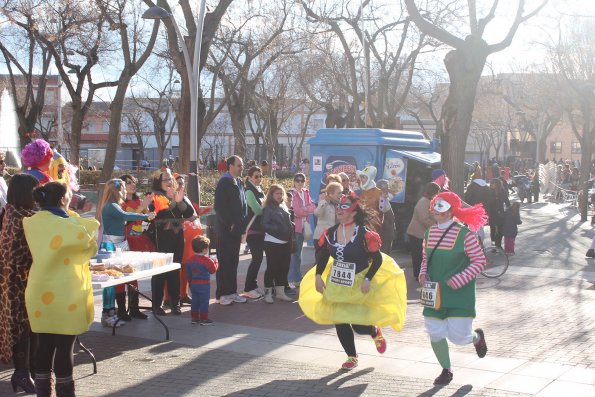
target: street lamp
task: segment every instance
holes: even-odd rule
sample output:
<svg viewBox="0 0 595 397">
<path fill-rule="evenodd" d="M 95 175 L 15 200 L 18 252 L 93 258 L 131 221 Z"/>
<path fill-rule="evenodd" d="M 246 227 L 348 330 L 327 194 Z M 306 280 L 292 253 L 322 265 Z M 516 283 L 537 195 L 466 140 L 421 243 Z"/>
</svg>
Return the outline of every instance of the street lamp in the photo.
<svg viewBox="0 0 595 397">
<path fill-rule="evenodd" d="M 185 60 L 188 83 L 190 91 L 190 104 L 191 110 L 190 119 L 190 160 L 188 190 L 188 195 L 191 201 L 199 205 L 199 185 L 198 181 L 197 144 L 198 98 L 200 87 L 200 81 L 199 68 L 203 26 L 206 6 L 205 0 L 199 0 L 199 7 L 198 20 L 194 44 L 194 56 L 192 62 L 190 58 L 188 49 L 184 41 L 184 38 L 175 19 L 171 13 L 159 6 L 153 6 L 146 10 L 142 16 L 143 19 L 170 19 L 174 27 Z"/>
</svg>

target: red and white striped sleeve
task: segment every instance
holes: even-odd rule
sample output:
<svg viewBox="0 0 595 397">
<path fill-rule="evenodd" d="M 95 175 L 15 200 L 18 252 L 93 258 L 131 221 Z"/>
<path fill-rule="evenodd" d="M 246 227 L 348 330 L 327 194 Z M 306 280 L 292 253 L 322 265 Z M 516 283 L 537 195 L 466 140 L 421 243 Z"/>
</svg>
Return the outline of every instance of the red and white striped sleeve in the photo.
<svg viewBox="0 0 595 397">
<path fill-rule="evenodd" d="M 484 253 L 476 235 L 472 233 L 467 233 L 464 240 L 464 250 L 466 254 L 470 259 L 470 265 L 463 270 L 463 271 L 452 276 L 450 280 L 453 282 L 457 289 L 461 288 L 477 277 L 477 276 L 484 268 L 486 264 L 486 259 Z"/>
<path fill-rule="evenodd" d="M 421 263 L 419 275 L 426 275 L 427 273 L 427 265 L 426 246 L 426 241 L 425 237 L 422 241 L 422 261 Z"/>
</svg>

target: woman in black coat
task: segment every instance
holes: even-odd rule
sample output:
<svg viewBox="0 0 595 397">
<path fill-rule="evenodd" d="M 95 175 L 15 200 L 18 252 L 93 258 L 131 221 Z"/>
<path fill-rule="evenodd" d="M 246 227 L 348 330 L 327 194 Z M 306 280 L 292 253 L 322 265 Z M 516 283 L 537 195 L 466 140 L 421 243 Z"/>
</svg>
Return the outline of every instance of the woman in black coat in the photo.
<svg viewBox="0 0 595 397">
<path fill-rule="evenodd" d="M 183 219 L 193 217 L 195 213 L 193 206 L 185 196 L 183 187 L 178 188 L 170 171 L 166 170 L 158 173 L 153 179 L 152 187 L 154 200 L 149 206 L 149 211 L 157 213 L 149 228 L 149 234 L 152 238 L 158 252 L 174 253 L 174 262 L 181 263 L 184 249 Z M 162 307 L 165 283 L 167 282 L 171 306 L 171 313 L 181 315 L 180 302 L 180 281 L 179 277 L 180 269 L 153 276 L 151 281 L 152 295 L 152 308 L 154 313 L 158 315 L 167 315 Z M 162 203 L 167 203 L 165 209 Z"/>
<path fill-rule="evenodd" d="M 492 242 L 498 247 L 502 249 L 503 227 L 505 204 L 507 208 L 510 204 L 507 193 L 504 189 L 501 179 L 493 178 L 490 184 L 490 193 L 491 193 L 488 207 L 488 211 L 490 231 L 490 235 Z"/>
</svg>

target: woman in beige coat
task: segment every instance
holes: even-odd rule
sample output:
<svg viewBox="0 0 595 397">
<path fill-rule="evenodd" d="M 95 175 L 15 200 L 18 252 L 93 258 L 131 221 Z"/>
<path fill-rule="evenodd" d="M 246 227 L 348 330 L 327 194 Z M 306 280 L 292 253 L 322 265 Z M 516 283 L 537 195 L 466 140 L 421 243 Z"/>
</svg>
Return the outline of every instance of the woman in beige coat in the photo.
<svg viewBox="0 0 595 397">
<path fill-rule="evenodd" d="M 331 227 L 337 224 L 336 216 L 335 205 L 338 204 L 341 197 L 343 188 L 341 184 L 336 182 L 330 182 L 327 186 L 321 193 L 317 207 L 314 211 L 314 213 L 317 218 L 316 228 L 315 229 L 313 235 L 315 246 L 315 251 L 317 255 L 320 249 L 318 242 L 320 237 L 326 229 Z"/>
<path fill-rule="evenodd" d="M 411 253 L 413 268 L 413 275 L 416 280 L 418 279 L 422 260 L 422 246 L 425 230 L 436 223 L 429 209 L 431 200 L 440 192 L 440 188 L 435 182 L 431 182 L 426 185 L 423 196 L 417 203 L 414 210 L 412 219 L 407 229 L 407 233 L 409 236 Z"/>
</svg>

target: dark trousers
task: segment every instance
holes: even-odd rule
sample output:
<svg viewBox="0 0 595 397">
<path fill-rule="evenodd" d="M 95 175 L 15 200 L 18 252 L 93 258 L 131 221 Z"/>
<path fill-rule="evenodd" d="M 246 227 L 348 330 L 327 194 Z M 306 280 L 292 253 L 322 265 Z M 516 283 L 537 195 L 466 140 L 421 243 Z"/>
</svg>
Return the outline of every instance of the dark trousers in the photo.
<svg viewBox="0 0 595 397">
<path fill-rule="evenodd" d="M 413 269 L 413 277 L 417 280 L 419 276 L 421 265 L 423 257 L 423 240 L 409 234 L 409 240 Z"/>
<path fill-rule="evenodd" d="M 369 335 L 374 338 L 377 334 L 376 326 L 368 326 L 345 324 L 337 324 L 335 325 L 338 338 L 345 352 L 349 356 L 356 356 L 356 351 L 354 337 L 354 331 L 361 335 Z"/>
<path fill-rule="evenodd" d="M 502 224 L 503 222 L 499 219 L 491 220 L 491 218 L 489 222 L 490 230 L 490 236 L 491 240 L 495 243 L 496 246 L 502 248 L 502 237 L 503 239 Z"/>
<path fill-rule="evenodd" d="M 257 278 L 261 265 L 263 259 L 264 247 L 264 235 L 260 234 L 252 234 L 247 236 L 247 244 L 249 245 L 252 258 L 249 266 L 247 272 L 244 291 L 247 292 L 254 290 L 258 287 L 257 282 Z"/>
<path fill-rule="evenodd" d="M 152 295 L 152 305 L 153 309 L 161 307 L 163 301 L 165 282 L 167 284 L 171 307 L 179 306 L 180 302 L 180 270 L 179 269 L 157 275 L 152 277 L 151 281 Z"/>
<path fill-rule="evenodd" d="M 38 343 L 36 359 L 36 372 L 45 374 L 50 373 L 53 368 L 56 378 L 64 378 L 72 376 L 73 372 L 73 349 L 76 338 L 76 335 L 47 334 L 41 333 L 38 336 Z"/>
<path fill-rule="evenodd" d="M 23 370 L 29 370 L 35 373 L 34 369 L 35 359 L 37 343 L 37 335 L 30 331 L 23 335 L 22 338 L 17 341 L 13 347 L 13 363 L 16 371 Z"/>
<path fill-rule="evenodd" d="M 217 235 L 216 253 L 219 265 L 216 275 L 216 282 L 217 288 L 216 293 L 216 297 L 218 300 L 221 296 L 233 294 L 237 293 L 237 270 L 239 262 L 239 252 L 241 244 L 241 235 L 240 235 L 230 233 L 226 235 Z"/>
<path fill-rule="evenodd" d="M 274 286 L 288 286 L 288 281 L 287 279 L 291 257 L 290 248 L 290 243 L 281 244 L 265 241 L 264 244 L 264 249 L 267 259 L 267 266 L 264 277 L 264 283 L 266 288 L 270 288 Z"/>
</svg>

